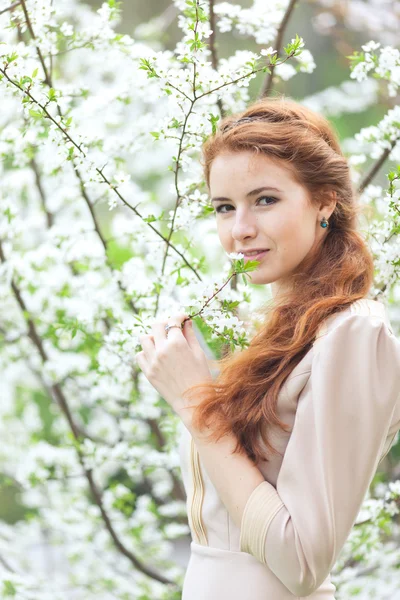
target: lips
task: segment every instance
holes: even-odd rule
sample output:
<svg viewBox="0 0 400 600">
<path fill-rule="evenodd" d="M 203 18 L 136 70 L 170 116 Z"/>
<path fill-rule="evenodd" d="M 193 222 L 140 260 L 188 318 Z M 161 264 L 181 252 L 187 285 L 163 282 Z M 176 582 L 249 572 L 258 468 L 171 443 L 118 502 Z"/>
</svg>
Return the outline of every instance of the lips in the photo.
<svg viewBox="0 0 400 600">
<path fill-rule="evenodd" d="M 268 250 L 270 249 L 260 248 L 255 248 L 253 249 L 243 250 L 239 250 L 238 253 L 241 253 L 245 255 L 255 255 L 263 252 Z"/>
<path fill-rule="evenodd" d="M 260 260 L 270 251 L 268 250 L 263 250 L 265 251 L 261 251 L 255 255 L 245 255 L 244 257 L 244 261 L 255 260 L 259 261 Z"/>
</svg>

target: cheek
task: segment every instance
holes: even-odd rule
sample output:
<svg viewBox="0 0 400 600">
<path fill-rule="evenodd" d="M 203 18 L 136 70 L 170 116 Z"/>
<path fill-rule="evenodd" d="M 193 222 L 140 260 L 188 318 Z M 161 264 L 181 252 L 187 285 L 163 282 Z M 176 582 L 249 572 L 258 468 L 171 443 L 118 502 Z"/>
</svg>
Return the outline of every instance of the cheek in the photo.
<svg viewBox="0 0 400 600">
<path fill-rule="evenodd" d="M 230 228 L 228 227 L 227 223 L 225 223 L 221 220 L 222 221 L 217 221 L 217 233 L 219 238 L 222 245 L 229 243 L 231 236 L 230 232 Z"/>
<path fill-rule="evenodd" d="M 292 216 L 288 217 L 287 213 L 283 215 L 276 214 L 272 217 L 267 215 L 265 220 L 263 229 L 270 239 L 274 241 L 278 245 L 284 245 L 291 244 L 296 233 L 298 226 L 297 219 Z"/>
<path fill-rule="evenodd" d="M 293 213 L 288 218 L 287 214 L 283 217 L 277 218 L 275 223 L 269 223 L 269 228 L 271 232 L 271 237 L 275 242 L 280 251 L 285 252 L 300 254 L 304 251 L 307 252 L 313 243 L 315 235 L 315 225 L 303 215 L 297 215 Z"/>
</svg>

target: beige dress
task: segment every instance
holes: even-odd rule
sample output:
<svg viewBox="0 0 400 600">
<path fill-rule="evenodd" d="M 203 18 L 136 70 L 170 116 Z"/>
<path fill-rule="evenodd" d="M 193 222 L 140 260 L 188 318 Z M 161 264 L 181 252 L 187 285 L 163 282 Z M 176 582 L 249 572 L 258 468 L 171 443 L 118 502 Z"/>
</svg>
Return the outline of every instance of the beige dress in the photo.
<svg viewBox="0 0 400 600">
<path fill-rule="evenodd" d="M 400 424 L 400 343 L 393 333 L 384 303 L 362 298 L 344 311 L 331 316 L 323 322 L 313 346 L 294 369 L 281 390 L 278 401 L 279 417 L 294 429 L 290 434 L 275 429 L 271 431 L 273 445 L 282 453 L 258 465 L 265 479 L 253 492 L 247 501 L 240 529 L 232 520 L 202 464 L 189 431 L 181 424 L 179 446 L 182 476 L 187 496 L 188 520 L 192 536 L 190 560 L 185 575 L 182 600 L 290 600 L 306 597 L 315 600 L 334 600 L 336 587 L 331 581 L 330 572 L 353 526 L 379 464 L 396 440 Z"/>
</svg>

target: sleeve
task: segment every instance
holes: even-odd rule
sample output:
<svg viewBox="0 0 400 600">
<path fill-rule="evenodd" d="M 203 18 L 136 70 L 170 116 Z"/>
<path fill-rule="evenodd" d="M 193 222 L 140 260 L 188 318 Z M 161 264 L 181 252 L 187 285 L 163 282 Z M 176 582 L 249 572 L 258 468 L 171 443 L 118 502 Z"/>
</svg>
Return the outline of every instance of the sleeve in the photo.
<svg viewBox="0 0 400 600">
<path fill-rule="evenodd" d="M 299 399 L 292 431 L 284 456 L 276 487 L 265 481 L 255 488 L 247 501 L 241 521 L 240 549 L 254 556 L 269 567 L 294 596 L 304 597 L 312 594 L 327 578 L 352 529 L 376 471 L 392 421 L 398 417 L 400 394 L 400 343 L 380 317 L 352 314 L 327 333 L 315 349 L 310 377 Z"/>
</svg>

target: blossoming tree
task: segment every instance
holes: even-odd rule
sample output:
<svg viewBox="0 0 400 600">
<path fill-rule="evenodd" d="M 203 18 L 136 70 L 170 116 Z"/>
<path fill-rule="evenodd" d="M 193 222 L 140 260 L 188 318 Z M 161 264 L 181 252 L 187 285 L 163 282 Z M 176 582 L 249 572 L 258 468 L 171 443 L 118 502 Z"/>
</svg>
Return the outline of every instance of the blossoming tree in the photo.
<svg viewBox="0 0 400 600">
<path fill-rule="evenodd" d="M 22 599 L 179 599 L 184 569 L 171 558 L 174 541 L 189 535 L 176 443 L 179 420 L 143 376 L 133 359 L 141 333 L 148 333 L 151 323 L 182 310 L 194 317 L 196 329 L 209 356 L 246 347 L 257 322 L 252 315 L 260 294 L 247 286 L 246 273 L 256 265 L 221 253 L 199 161 L 200 147 L 224 115 L 244 109 L 250 101 L 249 81 L 257 77 L 261 80 L 260 96 L 271 94 L 276 79 L 287 80 L 300 72 L 311 73 L 316 65 L 301 36 L 285 41 L 285 28 L 299 6 L 292 0 L 255 1 L 247 10 L 233 3 L 208 0 L 172 0 L 183 37 L 172 52 L 116 32 L 121 3 L 107 0 L 97 12 L 78 0 L 0 0 L 0 245 L 1 489 L 12 488 L 22 504 L 21 518 L 13 524 L 0 522 L 0 596 Z M 363 202 L 371 206 L 371 218 L 364 229 L 376 260 L 375 297 L 388 302 L 399 334 L 400 318 L 394 308 L 400 297 L 400 190 L 400 107 L 395 104 L 400 82 L 400 52 L 394 47 L 373 39 L 349 57 L 349 81 L 299 101 L 328 115 L 359 110 L 378 102 L 378 91 L 391 107 L 381 121 L 363 128 L 352 140 L 342 140 Z M 369 593 L 378 585 L 380 599 L 393 598 L 400 585 L 399 519 L 400 473 L 394 469 L 376 482 L 332 574 L 340 598 Z M 237 51 L 227 59 L 217 58 L 216 36 L 232 29 L 255 40 L 261 51 Z M 335 16 L 336 1 L 320 13 L 318 25 L 328 27 L 326 15 Z M 387 175 L 387 187 L 375 184 L 375 176 L 384 164 Z M 45 555 L 36 563 L 31 548 L 42 543 Z"/>
</svg>

